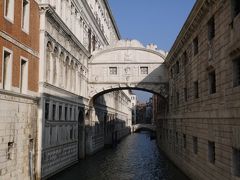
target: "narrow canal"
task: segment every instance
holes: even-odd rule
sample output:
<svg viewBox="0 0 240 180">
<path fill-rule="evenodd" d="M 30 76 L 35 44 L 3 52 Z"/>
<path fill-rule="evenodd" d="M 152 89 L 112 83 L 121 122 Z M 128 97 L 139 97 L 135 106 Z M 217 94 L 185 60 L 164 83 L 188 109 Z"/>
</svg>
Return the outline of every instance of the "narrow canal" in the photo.
<svg viewBox="0 0 240 180">
<path fill-rule="evenodd" d="M 76 165 L 58 174 L 51 178 L 51 180 L 188 180 L 188 178 L 173 165 L 164 155 L 160 153 L 157 147 L 155 140 L 150 140 L 148 133 L 143 132 L 130 135 L 121 141 L 116 148 L 110 149 L 106 149 L 100 152 L 93 156 L 87 158 Z"/>
</svg>

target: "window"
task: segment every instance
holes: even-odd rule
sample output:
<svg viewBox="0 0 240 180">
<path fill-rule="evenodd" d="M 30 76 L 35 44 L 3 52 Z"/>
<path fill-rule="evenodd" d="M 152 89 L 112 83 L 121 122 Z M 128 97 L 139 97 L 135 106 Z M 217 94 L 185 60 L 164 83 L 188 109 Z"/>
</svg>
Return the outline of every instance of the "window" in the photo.
<svg viewBox="0 0 240 180">
<path fill-rule="evenodd" d="M 141 74 L 148 74 L 148 67 L 140 67 L 140 70 Z"/>
<path fill-rule="evenodd" d="M 10 90 L 11 88 L 12 74 L 11 76 L 12 72 L 12 66 L 11 68 L 12 62 L 12 52 L 9 50 L 5 50 L 4 48 L 3 55 L 3 63 L 2 68 L 3 66 L 2 73 L 3 73 L 2 76 L 2 83 L 3 89 Z"/>
<path fill-rule="evenodd" d="M 14 21 L 14 0 L 5 0 L 4 3 L 4 17 L 12 22 Z"/>
<path fill-rule="evenodd" d="M 198 85 L 198 81 L 195 81 L 194 84 L 194 97 L 195 99 L 199 98 L 199 90 L 198 87 L 199 89 Z"/>
<path fill-rule="evenodd" d="M 176 70 L 175 68 L 176 72 L 177 75 L 180 71 L 180 68 L 179 61 L 177 61 L 175 66 Z"/>
<path fill-rule="evenodd" d="M 27 93 L 28 85 L 28 65 L 26 60 L 22 59 L 21 58 L 20 70 L 20 74 L 21 72 L 20 77 L 20 92 L 23 93 Z"/>
<path fill-rule="evenodd" d="M 187 146 L 186 138 L 186 134 L 183 134 L 183 144 L 185 150 Z"/>
<path fill-rule="evenodd" d="M 29 31 L 29 19 L 30 11 L 29 13 L 30 9 L 30 5 L 29 0 L 23 0 L 22 3 L 22 29 L 26 32 L 28 33 Z"/>
<path fill-rule="evenodd" d="M 208 40 L 210 41 L 214 38 L 215 34 L 215 21 L 213 16 L 208 22 Z"/>
<path fill-rule="evenodd" d="M 233 163 L 233 174 L 236 176 L 240 177 L 240 150 L 235 148 L 233 148 L 233 157 L 232 155 Z"/>
<path fill-rule="evenodd" d="M 73 127 L 70 127 L 70 140 L 73 140 Z"/>
<path fill-rule="evenodd" d="M 7 155 L 7 159 L 9 160 L 13 160 L 14 148 L 14 142 L 8 142 L 8 146 Z"/>
<path fill-rule="evenodd" d="M 188 95 L 187 88 L 184 88 L 184 97 L 186 103 L 188 99 Z"/>
<path fill-rule="evenodd" d="M 193 137 L 193 153 L 196 154 L 198 153 L 198 138 L 194 136 Z"/>
<path fill-rule="evenodd" d="M 66 105 L 65 110 L 65 121 L 67 121 L 67 119 L 68 107 Z"/>
<path fill-rule="evenodd" d="M 96 39 L 94 34 L 93 36 L 92 45 L 93 43 L 92 47 L 93 45 L 93 51 L 95 51 L 96 47 Z"/>
<path fill-rule="evenodd" d="M 215 71 L 213 71 L 209 73 L 209 93 L 212 94 L 216 93 L 216 80 Z"/>
<path fill-rule="evenodd" d="M 47 101 L 45 104 L 45 120 L 48 120 L 49 114 L 49 103 Z"/>
<path fill-rule="evenodd" d="M 232 0 L 232 11 L 233 17 L 236 17 L 240 12 L 240 1 L 238 0 Z"/>
<path fill-rule="evenodd" d="M 188 56 L 186 51 L 184 51 L 183 56 L 183 63 L 185 67 L 188 63 Z"/>
<path fill-rule="evenodd" d="M 92 36 L 91 29 L 88 29 L 88 43 L 89 41 L 88 46 L 88 51 L 91 52 L 91 46 L 92 42 L 91 44 L 92 40 Z"/>
<path fill-rule="evenodd" d="M 70 107 L 70 120 L 71 122 L 73 117 L 72 116 L 72 107 Z"/>
<path fill-rule="evenodd" d="M 78 112 L 78 121 L 81 122 L 83 121 L 83 112 L 79 106 L 78 110 L 79 114 Z"/>
<path fill-rule="evenodd" d="M 61 120 L 62 116 L 62 105 L 59 105 L 59 120 Z"/>
<path fill-rule="evenodd" d="M 199 51 L 198 46 L 198 37 L 196 37 L 193 41 L 193 52 L 194 56 L 198 54 L 198 49 Z"/>
<path fill-rule="evenodd" d="M 233 61 L 233 86 L 235 87 L 240 85 L 240 57 L 236 59 Z"/>
<path fill-rule="evenodd" d="M 109 74 L 112 75 L 117 75 L 117 67 L 109 67 Z"/>
<path fill-rule="evenodd" d="M 214 165 L 215 161 L 215 143 L 210 141 L 208 141 L 208 156 L 209 162 L 213 163 Z"/>
<path fill-rule="evenodd" d="M 173 68 L 171 68 L 171 78 L 173 78 Z"/>
<path fill-rule="evenodd" d="M 57 105 L 53 104 L 52 117 L 52 119 L 50 120 L 54 121 L 55 120 L 56 110 L 56 106 Z"/>
</svg>

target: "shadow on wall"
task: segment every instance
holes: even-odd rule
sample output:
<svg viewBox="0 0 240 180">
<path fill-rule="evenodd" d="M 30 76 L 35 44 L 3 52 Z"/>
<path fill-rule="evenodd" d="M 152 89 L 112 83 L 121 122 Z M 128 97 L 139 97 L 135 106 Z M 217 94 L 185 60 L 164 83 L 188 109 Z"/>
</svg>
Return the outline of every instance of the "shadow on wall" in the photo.
<svg viewBox="0 0 240 180">
<path fill-rule="evenodd" d="M 46 178 L 59 171 L 75 163 L 80 159 L 84 157 L 85 153 L 85 112 L 86 108 L 81 97 L 77 96 L 73 97 L 63 97 L 55 96 L 47 94 L 41 94 L 40 104 L 39 108 L 43 109 L 42 110 L 42 148 L 40 152 L 42 156 L 41 164 L 42 172 L 41 170 L 42 178 Z"/>
<path fill-rule="evenodd" d="M 89 112 L 89 123 L 86 127 L 86 154 L 92 154 L 105 146 L 115 146 L 118 141 L 123 137 L 130 133 L 130 127 L 128 127 L 126 123 L 128 116 L 121 111 L 119 103 L 121 103 L 120 99 L 121 91 L 112 91 L 114 92 L 103 94 L 99 94 L 93 97 L 91 104 L 92 104 L 92 108 Z M 107 101 L 106 98 L 110 98 L 109 104 L 106 104 Z"/>
<path fill-rule="evenodd" d="M 150 92 L 154 94 L 159 98 L 161 106 L 161 115 L 163 119 L 167 113 L 168 107 L 168 83 L 151 84 L 150 80 L 148 80 L 153 78 L 148 76 L 153 76 L 156 78 L 157 71 L 162 70 L 162 67 L 158 66 L 160 67 L 150 73 L 150 74 L 134 87 L 129 87 L 107 88 L 103 91 L 97 94 L 91 99 L 90 104 L 91 108 L 88 115 L 89 123 L 86 127 L 86 140 L 87 144 L 86 151 L 87 154 L 91 154 L 104 147 L 104 145 L 114 144 L 123 136 L 129 133 L 129 129 L 126 125 L 124 120 L 119 116 L 119 112 L 115 110 L 120 108 L 118 106 L 119 98 L 118 100 L 120 90 L 140 90 Z M 107 94 L 114 96 L 114 104 L 112 108 L 106 103 Z M 159 82 L 161 79 L 159 76 Z M 161 87 L 155 87 L 159 85 Z M 159 91 L 155 90 L 159 88 Z"/>
</svg>

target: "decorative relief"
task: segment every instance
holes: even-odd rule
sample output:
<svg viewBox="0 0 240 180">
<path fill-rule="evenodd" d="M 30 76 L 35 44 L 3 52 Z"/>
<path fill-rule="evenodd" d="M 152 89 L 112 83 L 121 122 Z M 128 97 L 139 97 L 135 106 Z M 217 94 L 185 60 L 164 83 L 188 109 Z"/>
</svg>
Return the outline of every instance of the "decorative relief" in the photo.
<svg viewBox="0 0 240 180">
<path fill-rule="evenodd" d="M 91 85 L 89 89 L 89 95 L 91 98 L 94 94 L 98 93 L 97 92 L 93 85 Z"/>
<path fill-rule="evenodd" d="M 78 153 L 78 143 L 76 142 L 74 143 L 68 144 L 62 145 L 64 146 L 53 148 L 55 149 L 44 150 L 42 154 L 42 177 L 44 177 L 49 174 L 55 172 L 60 169 L 72 163 L 77 161 L 78 156 L 77 151 Z"/>
<path fill-rule="evenodd" d="M 133 55 L 129 50 L 126 50 L 125 54 L 124 52 L 124 61 L 132 61 L 130 60 L 134 59 Z"/>
<path fill-rule="evenodd" d="M 131 68 L 130 67 L 126 67 L 125 69 L 124 67 L 124 71 L 126 75 L 130 75 L 131 73 Z"/>
</svg>

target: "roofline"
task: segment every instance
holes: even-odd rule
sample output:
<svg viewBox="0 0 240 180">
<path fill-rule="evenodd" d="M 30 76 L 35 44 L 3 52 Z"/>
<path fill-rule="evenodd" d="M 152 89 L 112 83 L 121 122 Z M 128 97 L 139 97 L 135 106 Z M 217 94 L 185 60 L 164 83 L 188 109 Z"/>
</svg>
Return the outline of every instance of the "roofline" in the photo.
<svg viewBox="0 0 240 180">
<path fill-rule="evenodd" d="M 103 0 L 109 13 L 111 21 L 112 21 L 114 28 L 117 34 L 119 41 L 121 39 L 121 35 L 119 31 L 118 27 L 113 15 L 112 11 L 108 2 L 108 0 Z"/>
</svg>

